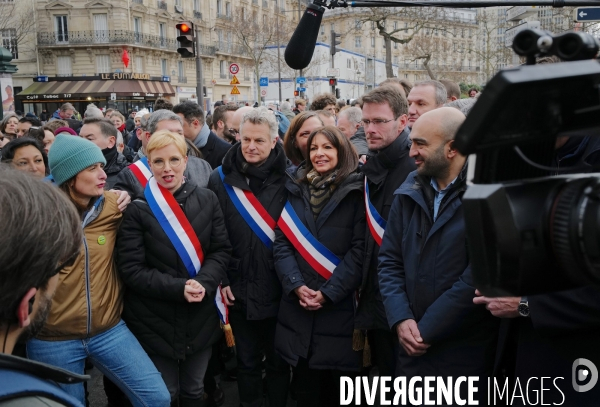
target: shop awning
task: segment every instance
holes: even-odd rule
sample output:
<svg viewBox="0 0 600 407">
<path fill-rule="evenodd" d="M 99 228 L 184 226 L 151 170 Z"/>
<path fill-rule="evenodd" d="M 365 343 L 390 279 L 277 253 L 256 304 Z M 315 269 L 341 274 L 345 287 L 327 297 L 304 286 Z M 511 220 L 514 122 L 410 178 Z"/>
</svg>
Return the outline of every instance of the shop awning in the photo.
<svg viewBox="0 0 600 407">
<path fill-rule="evenodd" d="M 95 97 L 108 97 L 114 92 L 119 99 L 126 96 L 133 97 L 150 97 L 171 96 L 175 96 L 175 91 L 169 82 L 134 80 L 84 80 L 80 81 L 66 81 L 38 82 L 34 83 L 20 93 L 15 97 L 22 100 L 40 100 L 48 101 L 53 100 L 76 99 L 86 98 L 90 96 Z"/>
</svg>

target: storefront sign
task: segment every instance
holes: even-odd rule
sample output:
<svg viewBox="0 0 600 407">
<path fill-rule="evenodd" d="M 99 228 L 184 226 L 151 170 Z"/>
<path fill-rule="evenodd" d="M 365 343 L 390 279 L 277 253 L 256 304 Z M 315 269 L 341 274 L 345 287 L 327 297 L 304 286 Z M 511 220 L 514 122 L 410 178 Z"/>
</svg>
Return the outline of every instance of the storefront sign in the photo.
<svg viewBox="0 0 600 407">
<path fill-rule="evenodd" d="M 102 73 L 99 77 L 103 80 L 151 80 L 150 74 L 132 73 Z"/>
</svg>

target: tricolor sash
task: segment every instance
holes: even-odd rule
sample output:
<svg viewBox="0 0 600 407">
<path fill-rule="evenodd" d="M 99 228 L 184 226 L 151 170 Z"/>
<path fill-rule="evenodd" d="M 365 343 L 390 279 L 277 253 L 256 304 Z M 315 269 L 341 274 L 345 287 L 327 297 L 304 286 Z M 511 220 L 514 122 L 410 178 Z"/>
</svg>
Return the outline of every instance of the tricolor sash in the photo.
<svg viewBox="0 0 600 407">
<path fill-rule="evenodd" d="M 166 233 L 184 264 L 190 278 L 194 278 L 200 270 L 204 259 L 204 254 L 199 240 L 188 219 L 172 194 L 158 183 L 153 176 L 147 182 L 144 191 L 144 195 L 149 206 L 164 232 Z M 231 334 L 228 318 L 228 311 L 221 292 L 221 285 L 216 289 L 215 302 L 218 314 L 227 336 L 227 330 Z M 231 341 L 233 341 L 233 336 L 231 335 Z"/>
<path fill-rule="evenodd" d="M 143 188 L 145 188 L 147 184 L 149 179 L 153 176 L 149 166 L 147 157 L 144 157 L 134 163 L 132 163 L 129 167 L 136 178 Z"/>
<path fill-rule="evenodd" d="M 281 230 L 299 253 L 310 266 L 319 274 L 326 279 L 330 278 L 334 270 L 340 262 L 339 258 L 313 236 L 300 220 L 289 201 L 287 201 L 277 224 Z"/>
<path fill-rule="evenodd" d="M 366 218 L 368 226 L 373 237 L 376 243 L 381 247 L 382 240 L 385 230 L 387 223 L 387 221 L 381 217 L 374 206 L 371 202 L 369 196 L 369 191 L 367 177 L 365 177 L 365 183 L 364 190 L 366 213 Z"/>
<path fill-rule="evenodd" d="M 268 249 L 272 249 L 272 245 L 275 238 L 275 234 L 274 230 L 276 225 L 275 221 L 265 209 L 252 192 L 247 190 L 243 190 L 235 186 L 231 186 L 225 182 L 225 177 L 221 165 L 218 169 L 222 182 L 229 197 L 237 210 L 248 225 Z"/>
</svg>

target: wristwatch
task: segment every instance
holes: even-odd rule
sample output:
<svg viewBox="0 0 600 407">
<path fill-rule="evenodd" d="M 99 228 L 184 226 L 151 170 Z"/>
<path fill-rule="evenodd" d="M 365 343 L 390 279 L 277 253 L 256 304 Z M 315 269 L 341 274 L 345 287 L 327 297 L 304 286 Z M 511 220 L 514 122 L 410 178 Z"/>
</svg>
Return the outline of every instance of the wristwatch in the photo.
<svg viewBox="0 0 600 407">
<path fill-rule="evenodd" d="M 521 299 L 518 306 L 518 312 L 521 317 L 529 317 L 530 315 L 530 310 L 527 297 L 523 296 Z"/>
</svg>

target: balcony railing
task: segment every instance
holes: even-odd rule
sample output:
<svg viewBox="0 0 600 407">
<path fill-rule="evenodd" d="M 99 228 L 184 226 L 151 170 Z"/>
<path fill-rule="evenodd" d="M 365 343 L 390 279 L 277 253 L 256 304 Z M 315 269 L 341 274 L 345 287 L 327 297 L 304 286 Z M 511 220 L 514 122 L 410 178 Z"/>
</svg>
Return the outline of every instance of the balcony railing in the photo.
<svg viewBox="0 0 600 407">
<path fill-rule="evenodd" d="M 38 32 L 38 44 L 41 46 L 64 45 L 80 45 L 103 44 L 107 43 L 112 44 L 119 43 L 140 45 L 141 46 L 159 48 L 167 48 L 176 51 L 177 43 L 175 39 L 126 30 L 96 30 L 94 31 L 71 31 L 66 34 L 53 32 Z"/>
<path fill-rule="evenodd" d="M 158 0 L 157 1 L 157 6 L 158 8 L 163 10 L 167 10 L 167 5 L 166 1 Z"/>
<path fill-rule="evenodd" d="M 239 45 L 236 45 L 228 43 L 220 42 L 222 43 L 217 43 L 217 52 L 235 55 L 243 56 L 247 56 L 249 54 L 248 53 L 247 49 Z"/>
<path fill-rule="evenodd" d="M 143 0 L 133 0 L 133 3 L 142 4 L 143 4 Z"/>
<path fill-rule="evenodd" d="M 200 54 L 200 55 L 209 56 L 215 56 L 216 54 L 216 47 L 213 46 L 199 45 L 197 48 Z"/>
<path fill-rule="evenodd" d="M 194 11 L 194 18 L 199 19 L 201 20 L 202 18 L 202 13 L 198 11 Z"/>
<path fill-rule="evenodd" d="M 231 20 L 233 16 L 225 14 L 217 13 L 217 18 L 226 19 Z"/>
<path fill-rule="evenodd" d="M 481 69 L 479 67 L 471 66 L 472 67 L 466 66 L 455 65 L 435 64 L 429 64 L 429 66 L 432 70 L 443 71 L 456 71 L 473 72 L 477 72 Z M 415 65 L 414 63 L 402 63 L 394 65 L 398 65 L 399 69 L 410 70 L 426 70 L 426 68 L 423 64 L 419 64 Z"/>
<path fill-rule="evenodd" d="M 179 76 L 178 78 L 178 82 L 181 83 L 187 83 L 187 77 L 185 77 Z"/>
</svg>

